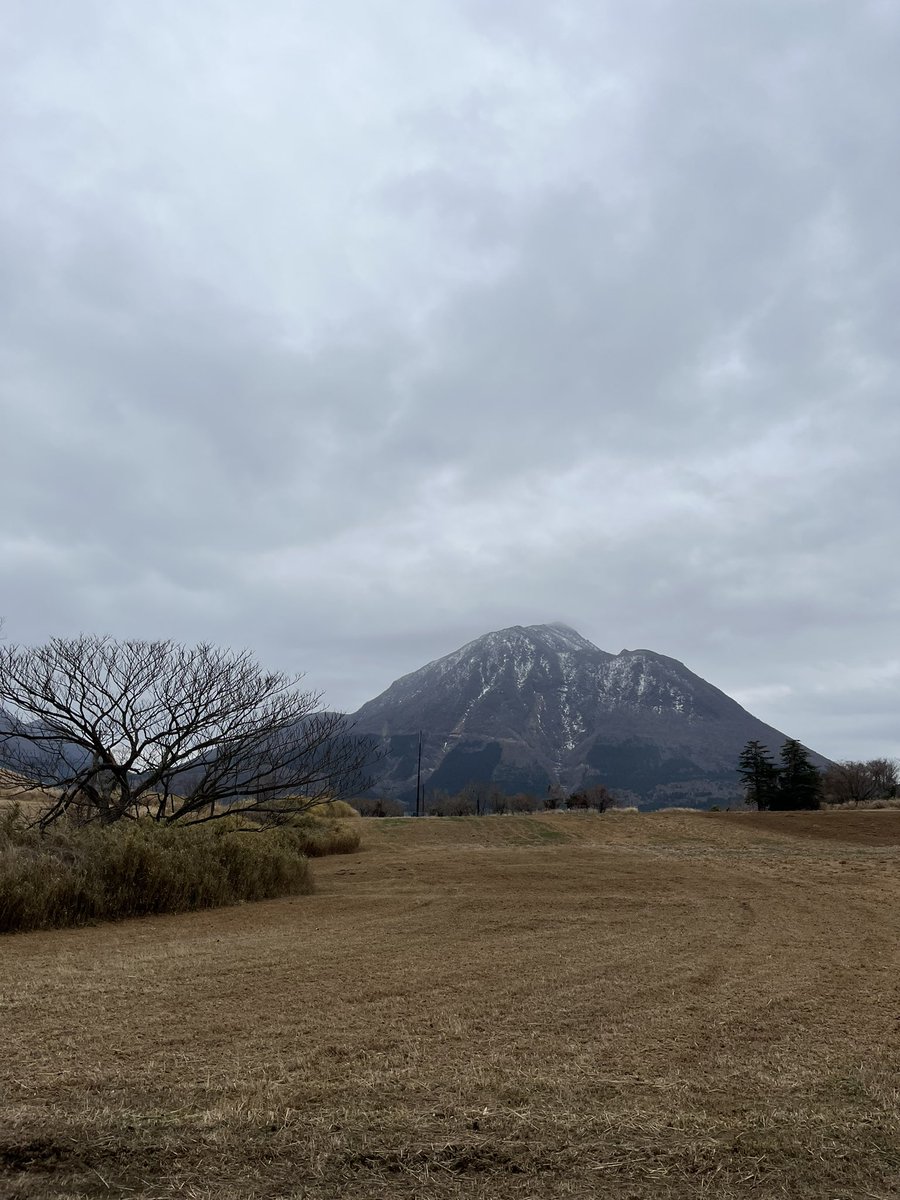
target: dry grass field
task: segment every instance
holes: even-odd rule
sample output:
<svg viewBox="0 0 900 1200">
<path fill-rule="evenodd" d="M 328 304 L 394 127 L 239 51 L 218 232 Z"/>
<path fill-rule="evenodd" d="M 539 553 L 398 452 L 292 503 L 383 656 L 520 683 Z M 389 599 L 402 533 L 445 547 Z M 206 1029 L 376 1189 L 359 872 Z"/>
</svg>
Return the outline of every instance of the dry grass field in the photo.
<svg viewBox="0 0 900 1200">
<path fill-rule="evenodd" d="M 900 811 L 812 814 L 550 814 L 532 817 L 368 821 L 360 853 L 315 862 L 315 896 L 81 929 L 17 935 L 0 940 L 0 1196 L 9 1197 L 377 1198 L 720 1197 L 864 1198 L 900 1196 Z"/>
</svg>

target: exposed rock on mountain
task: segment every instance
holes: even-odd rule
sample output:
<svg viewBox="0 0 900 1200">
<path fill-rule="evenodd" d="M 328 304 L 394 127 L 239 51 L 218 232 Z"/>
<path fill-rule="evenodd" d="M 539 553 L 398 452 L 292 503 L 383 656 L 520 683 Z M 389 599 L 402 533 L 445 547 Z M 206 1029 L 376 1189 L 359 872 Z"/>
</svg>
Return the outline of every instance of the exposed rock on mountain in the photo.
<svg viewBox="0 0 900 1200">
<path fill-rule="evenodd" d="M 649 804 L 676 803 L 680 798 L 709 803 L 738 798 L 736 766 L 741 747 L 756 738 L 776 752 L 786 736 L 755 718 L 734 701 L 676 660 L 646 649 L 606 653 L 565 625 L 516 626 L 490 633 L 400 679 L 354 714 L 356 730 L 381 738 L 385 754 L 379 790 L 409 800 L 415 793 L 418 730 L 423 738 L 422 775 L 426 788 L 454 791 L 471 781 L 489 782 L 508 793 L 524 790 L 542 793 L 555 784 L 570 789 L 599 782 Z"/>
</svg>

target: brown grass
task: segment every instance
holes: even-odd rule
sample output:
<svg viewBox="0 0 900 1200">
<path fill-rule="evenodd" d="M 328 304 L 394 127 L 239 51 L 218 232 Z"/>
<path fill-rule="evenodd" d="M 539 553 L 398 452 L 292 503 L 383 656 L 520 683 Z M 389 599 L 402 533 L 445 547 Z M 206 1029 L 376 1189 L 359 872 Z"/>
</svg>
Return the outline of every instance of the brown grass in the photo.
<svg viewBox="0 0 900 1200">
<path fill-rule="evenodd" d="M 315 863 L 315 896 L 71 931 L 22 935 L 0 941 L 0 1004 L 2 1008 L 0 1195 L 19 1198 L 97 1196 L 262 1198 L 493 1197 L 795 1197 L 802 1200 L 896 1196 L 900 1166 L 897 903 L 900 898 L 900 812 L 814 814 L 549 814 L 515 817 L 365 822 L 362 853 Z"/>
<path fill-rule="evenodd" d="M 307 858 L 356 852 L 360 845 L 358 822 L 303 815 L 278 828 L 262 829 L 234 816 L 196 826 L 164 825 L 151 820 L 118 822 L 110 826 L 73 824 L 62 819 L 42 833 L 29 825 L 15 805 L 0 811 L 0 933 L 68 926 L 153 914 L 174 913 L 311 892 L 312 888 Z"/>
</svg>

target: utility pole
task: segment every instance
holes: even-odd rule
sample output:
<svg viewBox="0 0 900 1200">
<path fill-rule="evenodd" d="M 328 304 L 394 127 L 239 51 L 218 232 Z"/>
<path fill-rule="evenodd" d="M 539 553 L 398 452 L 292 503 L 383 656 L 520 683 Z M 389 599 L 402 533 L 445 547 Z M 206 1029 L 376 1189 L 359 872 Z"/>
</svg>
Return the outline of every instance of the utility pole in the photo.
<svg viewBox="0 0 900 1200">
<path fill-rule="evenodd" d="M 416 816 L 422 816 L 420 805 L 421 771 L 422 739 L 422 732 L 420 728 L 418 738 L 417 778 L 416 791 Z"/>
</svg>

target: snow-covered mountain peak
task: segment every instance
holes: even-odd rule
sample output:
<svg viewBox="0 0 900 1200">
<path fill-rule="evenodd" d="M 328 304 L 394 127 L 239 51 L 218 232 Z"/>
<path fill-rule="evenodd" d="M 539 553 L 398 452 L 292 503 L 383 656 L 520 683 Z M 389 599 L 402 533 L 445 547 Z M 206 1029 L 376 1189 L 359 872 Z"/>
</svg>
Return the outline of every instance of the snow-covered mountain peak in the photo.
<svg viewBox="0 0 900 1200">
<path fill-rule="evenodd" d="M 552 623 L 525 627 L 525 632 L 537 641 L 556 651 L 568 650 L 575 652 L 588 651 L 605 653 L 571 627 L 563 623 Z"/>
<path fill-rule="evenodd" d="M 676 660 L 648 649 L 624 650 L 613 656 L 562 623 L 508 627 L 485 634 L 399 680 L 361 708 L 355 717 L 357 729 L 382 737 L 389 765 L 383 786 L 407 788 L 415 777 L 414 749 L 421 729 L 425 734 L 422 766 L 430 786 L 451 790 L 476 777 L 509 789 L 544 789 L 555 781 L 571 787 L 593 778 L 644 796 L 690 780 L 733 786 L 740 747 L 753 737 L 774 748 L 780 735 L 745 712 L 738 704 Z"/>
</svg>

